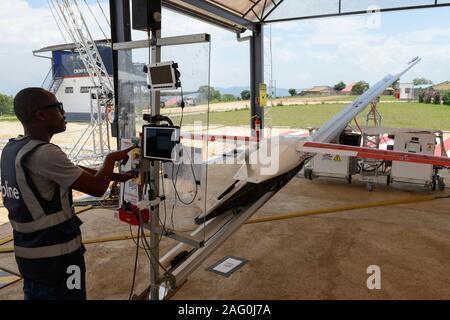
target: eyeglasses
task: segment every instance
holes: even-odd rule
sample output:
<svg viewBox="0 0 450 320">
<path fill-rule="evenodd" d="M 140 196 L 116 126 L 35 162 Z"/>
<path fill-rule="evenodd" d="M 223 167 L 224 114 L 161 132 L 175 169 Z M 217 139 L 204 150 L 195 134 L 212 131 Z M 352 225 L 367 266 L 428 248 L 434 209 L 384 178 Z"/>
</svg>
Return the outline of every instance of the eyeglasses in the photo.
<svg viewBox="0 0 450 320">
<path fill-rule="evenodd" d="M 59 103 L 54 104 L 38 108 L 36 111 L 39 110 L 49 109 L 52 108 L 58 108 L 60 112 L 63 112 L 64 110 L 63 103 L 59 102 Z"/>
</svg>

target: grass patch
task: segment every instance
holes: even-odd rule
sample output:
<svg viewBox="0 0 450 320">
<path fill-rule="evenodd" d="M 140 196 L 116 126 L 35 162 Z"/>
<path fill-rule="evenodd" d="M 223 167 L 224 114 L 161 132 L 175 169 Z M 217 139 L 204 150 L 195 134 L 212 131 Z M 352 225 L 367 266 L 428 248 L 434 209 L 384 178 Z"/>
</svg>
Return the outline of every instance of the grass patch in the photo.
<svg viewBox="0 0 450 320">
<path fill-rule="evenodd" d="M 14 115 L 4 115 L 0 116 L 0 121 L 7 121 L 11 122 L 18 121 L 17 117 Z"/>
<path fill-rule="evenodd" d="M 381 103 L 378 108 L 383 118 L 382 125 L 388 127 L 411 128 L 417 128 L 443 130 L 447 131 L 450 130 L 450 106 L 413 103 Z M 315 127 L 321 126 L 343 108 L 345 104 L 321 104 L 315 105 L 281 106 L 273 108 L 273 126 L 286 126 L 298 128 Z M 210 113 L 210 124 L 231 126 L 246 125 L 249 123 L 250 112 L 249 108 L 244 110 L 225 112 L 214 112 Z M 207 119 L 203 113 L 198 115 L 184 115 L 183 124 L 191 124 L 195 121 L 204 121 Z M 368 108 L 357 118 L 361 125 L 365 124 L 365 118 Z M 179 122 L 179 117 L 173 117 L 174 123 Z"/>
</svg>

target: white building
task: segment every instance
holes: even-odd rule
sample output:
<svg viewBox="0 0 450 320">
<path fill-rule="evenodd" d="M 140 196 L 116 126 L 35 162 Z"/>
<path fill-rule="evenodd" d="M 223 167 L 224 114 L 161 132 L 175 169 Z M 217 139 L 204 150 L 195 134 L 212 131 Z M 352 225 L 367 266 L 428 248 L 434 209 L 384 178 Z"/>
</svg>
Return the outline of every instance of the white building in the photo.
<svg viewBox="0 0 450 320">
<path fill-rule="evenodd" d="M 411 83 L 401 83 L 399 84 L 400 96 L 400 100 L 414 100 L 414 85 L 411 81 Z"/>
<path fill-rule="evenodd" d="M 75 50 L 76 48 L 75 44 L 65 44 L 52 46 L 33 51 L 35 56 L 47 58 L 51 60 L 51 68 L 47 76 L 42 85 L 43 88 L 48 90 L 55 94 L 59 101 L 63 103 L 66 114 L 67 121 L 89 121 L 91 112 L 91 103 L 90 94 L 91 90 L 95 85 L 89 75 L 79 55 Z M 110 45 L 105 41 L 96 41 L 96 45 L 111 79 L 113 75 L 112 68 L 112 51 Z M 50 57 L 39 55 L 44 53 L 51 53 Z"/>
</svg>

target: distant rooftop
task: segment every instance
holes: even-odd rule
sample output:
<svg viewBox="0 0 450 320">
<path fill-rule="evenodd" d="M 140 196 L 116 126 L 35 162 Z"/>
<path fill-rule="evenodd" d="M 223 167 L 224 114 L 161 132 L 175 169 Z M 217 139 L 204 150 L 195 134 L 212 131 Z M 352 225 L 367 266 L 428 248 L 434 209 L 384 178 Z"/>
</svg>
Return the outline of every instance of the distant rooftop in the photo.
<svg viewBox="0 0 450 320">
<path fill-rule="evenodd" d="M 440 83 L 432 86 L 433 89 L 439 91 L 450 91 L 450 81 L 446 81 L 441 83 Z"/>
<path fill-rule="evenodd" d="M 77 48 L 75 44 L 76 43 L 68 43 L 66 44 L 61 44 L 49 46 L 36 50 L 33 51 L 34 54 L 39 53 L 49 52 L 67 50 L 73 51 Z M 111 39 L 105 39 L 101 40 L 95 40 L 96 45 L 100 44 L 107 45 L 111 43 Z"/>
<path fill-rule="evenodd" d="M 352 82 L 354 83 L 347 84 L 345 88 L 342 91 L 341 89 L 341 93 L 348 93 L 352 92 L 353 87 L 356 83 L 357 82 Z"/>
<path fill-rule="evenodd" d="M 333 88 L 329 86 L 315 86 L 311 88 L 309 88 L 303 91 L 310 92 L 320 92 L 324 91 L 333 90 Z"/>
</svg>

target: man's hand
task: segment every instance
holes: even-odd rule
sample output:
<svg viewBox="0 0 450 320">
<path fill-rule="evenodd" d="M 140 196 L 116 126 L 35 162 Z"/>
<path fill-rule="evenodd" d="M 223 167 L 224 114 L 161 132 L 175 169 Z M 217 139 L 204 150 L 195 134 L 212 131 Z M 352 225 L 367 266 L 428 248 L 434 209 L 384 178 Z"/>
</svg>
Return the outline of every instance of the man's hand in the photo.
<svg viewBox="0 0 450 320">
<path fill-rule="evenodd" d="M 115 162 L 120 161 L 123 166 L 129 159 L 127 153 L 138 147 L 135 145 L 129 148 L 111 153 L 106 156 L 103 165 L 100 170 L 94 173 L 93 170 L 84 170 L 78 179 L 72 184 L 71 188 L 88 194 L 94 196 L 99 197 L 104 194 L 113 178 L 113 173 Z M 117 181 L 123 182 L 133 178 L 133 175 L 126 174 L 122 176 L 119 176 Z"/>
<path fill-rule="evenodd" d="M 127 162 L 129 158 L 128 153 L 132 150 L 138 147 L 134 145 L 133 146 L 126 149 L 113 152 L 112 152 L 106 156 L 110 158 L 115 162 L 119 161 L 123 161 L 121 163 L 121 165 L 125 165 Z"/>
</svg>

